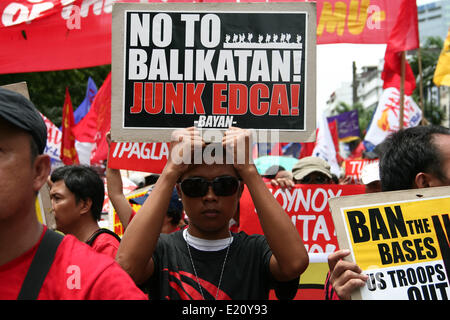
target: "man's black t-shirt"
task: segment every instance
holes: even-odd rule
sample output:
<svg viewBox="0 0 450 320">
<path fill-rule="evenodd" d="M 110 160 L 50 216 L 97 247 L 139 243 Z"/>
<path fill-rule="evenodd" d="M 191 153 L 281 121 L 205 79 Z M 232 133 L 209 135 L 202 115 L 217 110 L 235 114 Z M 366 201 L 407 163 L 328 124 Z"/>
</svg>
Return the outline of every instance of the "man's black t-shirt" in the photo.
<svg viewBox="0 0 450 320">
<path fill-rule="evenodd" d="M 264 236 L 260 235 L 248 235 L 243 232 L 232 234 L 234 238 L 230 246 L 219 289 L 217 287 L 228 248 L 218 251 L 201 251 L 189 246 L 198 278 L 198 283 L 182 231 L 169 234 L 161 234 L 153 256 L 155 271 L 153 275 L 145 285 L 151 299 L 190 300 L 202 300 L 202 292 L 206 300 L 214 299 L 218 291 L 217 300 L 247 300 L 268 299 L 270 288 L 275 288 L 279 299 L 290 299 L 295 295 L 298 285 L 298 278 L 288 282 L 277 282 L 272 278 L 269 268 L 269 263 L 272 253 Z M 202 288 L 200 292 L 199 281 Z"/>
</svg>

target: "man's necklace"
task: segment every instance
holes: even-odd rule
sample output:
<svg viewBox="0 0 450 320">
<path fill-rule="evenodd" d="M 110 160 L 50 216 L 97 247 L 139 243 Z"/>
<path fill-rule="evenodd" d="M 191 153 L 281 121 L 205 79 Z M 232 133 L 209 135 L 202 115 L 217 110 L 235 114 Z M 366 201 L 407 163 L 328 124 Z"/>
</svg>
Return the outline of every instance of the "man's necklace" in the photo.
<svg viewBox="0 0 450 320">
<path fill-rule="evenodd" d="M 215 298 L 216 301 L 220 290 L 220 286 L 222 281 L 223 274 L 227 259 L 232 240 L 233 239 L 231 233 L 230 234 L 230 240 L 228 244 L 226 253 L 224 261 L 222 267 L 218 285 L 217 286 L 217 290 Z M 198 284 L 201 295 L 203 298 L 204 301 L 205 299 L 203 292 L 202 287 L 200 283 L 198 276 L 193 259 L 191 253 L 189 246 L 190 247 L 189 243 L 186 236 L 186 243 L 189 256 L 194 272 L 196 279 L 197 284 Z"/>
</svg>

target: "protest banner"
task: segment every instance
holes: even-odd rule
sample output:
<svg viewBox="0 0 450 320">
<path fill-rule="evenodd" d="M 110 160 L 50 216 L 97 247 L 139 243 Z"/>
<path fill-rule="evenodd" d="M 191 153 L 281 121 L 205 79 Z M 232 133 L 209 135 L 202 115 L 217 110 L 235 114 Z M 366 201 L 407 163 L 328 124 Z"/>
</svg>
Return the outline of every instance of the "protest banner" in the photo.
<svg viewBox="0 0 450 320">
<path fill-rule="evenodd" d="M 364 166 L 370 163 L 379 162 L 378 158 L 373 160 L 369 159 L 347 159 L 344 161 L 345 165 L 345 176 L 350 178 L 350 183 L 358 184 L 362 184 L 361 177 L 361 176 Z"/>
<path fill-rule="evenodd" d="M 68 1 L 54 0 L 1 0 L 0 5 L 0 42 L 9 44 L 0 51 L 1 74 L 83 68 L 111 63 L 111 15 L 113 0 L 72 0 Z M 386 43 L 397 17 L 401 1 L 381 0 L 317 0 L 317 44 L 336 43 Z M 228 0 L 205 0 L 192 2 L 232 2 Z M 143 2 L 143 0 L 121 0 L 121 2 Z M 165 0 L 161 2 L 177 2 L 177 0 Z M 233 2 L 250 2 L 247 0 L 237 0 Z M 264 2 L 277 2 L 277 0 L 270 0 Z"/>
<path fill-rule="evenodd" d="M 310 258 L 310 265 L 304 274 L 300 277 L 299 290 L 296 299 L 322 300 L 324 296 L 323 288 L 328 270 L 327 256 L 339 249 L 334 226 L 328 204 L 330 198 L 364 193 L 364 186 L 360 185 L 297 185 L 290 190 L 272 187 L 268 185 L 269 189 L 289 216 L 302 238 Z M 245 188 L 240 201 L 240 230 L 250 234 L 263 234 L 255 208 L 247 188 Z"/>
<path fill-rule="evenodd" d="M 338 137 L 340 142 L 348 143 L 348 142 L 356 140 L 359 138 L 360 130 L 359 125 L 358 110 L 350 110 L 352 111 L 345 112 L 335 116 L 327 117 L 327 120 L 329 123 L 336 120 L 337 121 Z"/>
<path fill-rule="evenodd" d="M 108 161 L 108 167 L 115 169 L 123 169 L 146 172 L 153 173 L 161 173 L 167 161 L 169 153 L 169 147 L 168 143 L 160 143 L 154 142 L 150 143 L 142 142 L 111 142 Z"/>
<path fill-rule="evenodd" d="M 340 248 L 352 251 L 346 259 L 356 263 L 369 278 L 365 286 L 352 294 L 352 299 L 427 300 L 448 300 L 449 294 L 450 248 L 448 240 L 450 233 L 450 221 L 448 212 L 450 205 L 450 187 L 435 187 L 430 188 L 369 194 L 330 199 L 330 205 Z"/>
<path fill-rule="evenodd" d="M 113 76 L 111 133 L 112 141 L 168 142 L 173 129 L 195 126 L 204 130 L 206 139 L 208 131 L 220 132 L 231 126 L 256 130 L 258 141 L 292 142 L 314 141 L 316 128 L 315 89 L 316 10 L 313 3 L 226 3 L 214 4 L 210 3 L 144 4 L 117 3 L 113 5 L 112 20 L 112 72 Z"/>
<path fill-rule="evenodd" d="M 399 124 L 400 114 L 400 92 L 397 88 L 391 87 L 384 90 L 380 98 L 376 109 L 366 134 L 364 140 L 375 146 L 382 142 L 388 135 L 399 130 L 400 128 Z M 413 127 L 419 125 L 422 118 L 422 112 L 418 105 L 414 101 L 411 96 L 404 95 L 404 105 L 403 126 L 404 128 Z"/>
</svg>

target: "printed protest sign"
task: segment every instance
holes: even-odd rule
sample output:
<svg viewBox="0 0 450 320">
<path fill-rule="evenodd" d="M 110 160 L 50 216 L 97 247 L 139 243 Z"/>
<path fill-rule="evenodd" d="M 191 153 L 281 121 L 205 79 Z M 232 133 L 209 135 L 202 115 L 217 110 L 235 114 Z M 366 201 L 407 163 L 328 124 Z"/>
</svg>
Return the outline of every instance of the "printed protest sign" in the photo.
<svg viewBox="0 0 450 320">
<path fill-rule="evenodd" d="M 310 264 L 305 273 L 300 278 L 299 289 L 296 299 L 323 300 L 324 294 L 324 285 L 328 270 L 327 256 L 339 249 L 334 227 L 327 200 L 332 197 L 337 197 L 364 193 L 364 186 L 358 185 L 297 185 L 291 190 L 272 187 L 268 185 L 269 189 L 288 215 L 302 237 L 304 243 L 309 255 Z M 240 230 L 250 234 L 263 234 L 253 202 L 247 188 L 245 188 L 240 201 Z"/>
<path fill-rule="evenodd" d="M 314 3 L 219 3 L 134 4 L 118 3 L 113 6 L 112 35 L 112 74 L 113 78 L 112 99 L 112 140 L 117 141 L 151 141 L 168 142 L 173 129 L 195 126 L 208 131 L 220 131 L 232 126 L 264 131 L 264 135 L 258 137 L 259 141 L 294 142 L 314 141 L 315 137 L 316 122 L 315 97 L 315 78 L 316 12 Z M 276 131 L 277 135 L 267 134 L 267 130 Z"/>
<path fill-rule="evenodd" d="M 448 299 L 450 293 L 448 276 L 450 269 L 450 247 L 448 242 L 450 231 L 449 209 L 450 205 L 450 187 L 438 187 L 415 190 L 387 192 L 330 199 L 330 205 L 340 247 L 350 249 L 351 254 L 348 259 L 358 264 L 369 277 L 366 285 L 352 295 L 352 299 L 444 300 Z"/>
<path fill-rule="evenodd" d="M 327 253 L 334 252 L 337 248 L 338 244 L 334 229 L 333 221 L 329 210 L 328 201 L 331 198 L 364 193 L 364 186 L 358 185 L 296 185 L 292 190 L 272 187 L 269 183 L 268 188 L 289 216 L 302 237 L 308 253 Z M 247 188 L 245 188 L 240 203 L 240 229 L 250 234 L 263 234 L 255 208 Z"/>
<path fill-rule="evenodd" d="M 169 147 L 168 143 L 161 143 L 153 142 L 149 143 L 143 142 L 142 143 L 136 142 L 111 142 L 108 161 L 108 167 L 116 169 L 123 169 L 153 173 L 161 173 L 167 161 L 169 153 Z"/>
</svg>

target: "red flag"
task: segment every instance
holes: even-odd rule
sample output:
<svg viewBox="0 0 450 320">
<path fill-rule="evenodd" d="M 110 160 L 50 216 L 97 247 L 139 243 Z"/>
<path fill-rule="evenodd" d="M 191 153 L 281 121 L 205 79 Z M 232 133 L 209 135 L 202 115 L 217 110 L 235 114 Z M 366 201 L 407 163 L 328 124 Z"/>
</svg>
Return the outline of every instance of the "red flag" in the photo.
<svg viewBox="0 0 450 320">
<path fill-rule="evenodd" d="M 86 115 L 73 129 L 77 141 L 82 142 L 92 143 L 93 145 L 91 153 L 91 164 L 101 162 L 102 160 L 106 160 L 108 150 L 105 138 L 106 133 L 110 130 L 111 106 L 111 72 L 105 80 L 102 86 L 97 93 L 89 111 Z"/>
<path fill-rule="evenodd" d="M 384 82 L 383 89 L 386 89 L 392 87 L 396 88 L 400 91 L 401 73 L 401 52 L 390 52 L 386 51 L 385 58 L 384 68 L 381 77 Z M 405 72 L 404 95 L 411 96 L 416 87 L 416 82 L 415 77 L 409 64 L 405 59 Z"/>
<path fill-rule="evenodd" d="M 75 137 L 72 130 L 74 123 L 73 109 L 69 93 L 68 88 L 66 88 L 65 99 L 63 109 L 62 124 L 63 122 L 62 129 L 61 154 L 60 155 L 62 162 L 66 165 L 79 164 L 78 155 L 75 146 Z"/>
<path fill-rule="evenodd" d="M 386 49 L 384 69 L 381 76 L 384 82 L 383 89 L 394 87 L 400 90 L 401 74 L 401 52 L 414 49 L 419 48 L 418 18 L 416 0 L 402 0 L 396 22 L 390 34 Z M 405 63 L 405 73 L 404 94 L 410 96 L 412 94 L 416 86 L 415 77 L 407 60 Z"/>
<path fill-rule="evenodd" d="M 95 110 L 97 115 L 96 122 L 96 132 L 93 143 L 94 143 L 91 155 L 91 163 L 99 163 L 107 159 L 108 151 L 108 146 L 106 140 L 106 133 L 110 130 L 111 126 L 111 72 L 110 72 L 104 82 L 102 86 L 99 90 L 94 100 L 93 104 L 91 108 Z"/>
<path fill-rule="evenodd" d="M 387 51 L 392 52 L 398 52 L 410 50 L 415 49 L 419 47 L 418 17 L 416 0 L 402 0 L 396 22 L 389 36 L 387 44 Z"/>
</svg>

